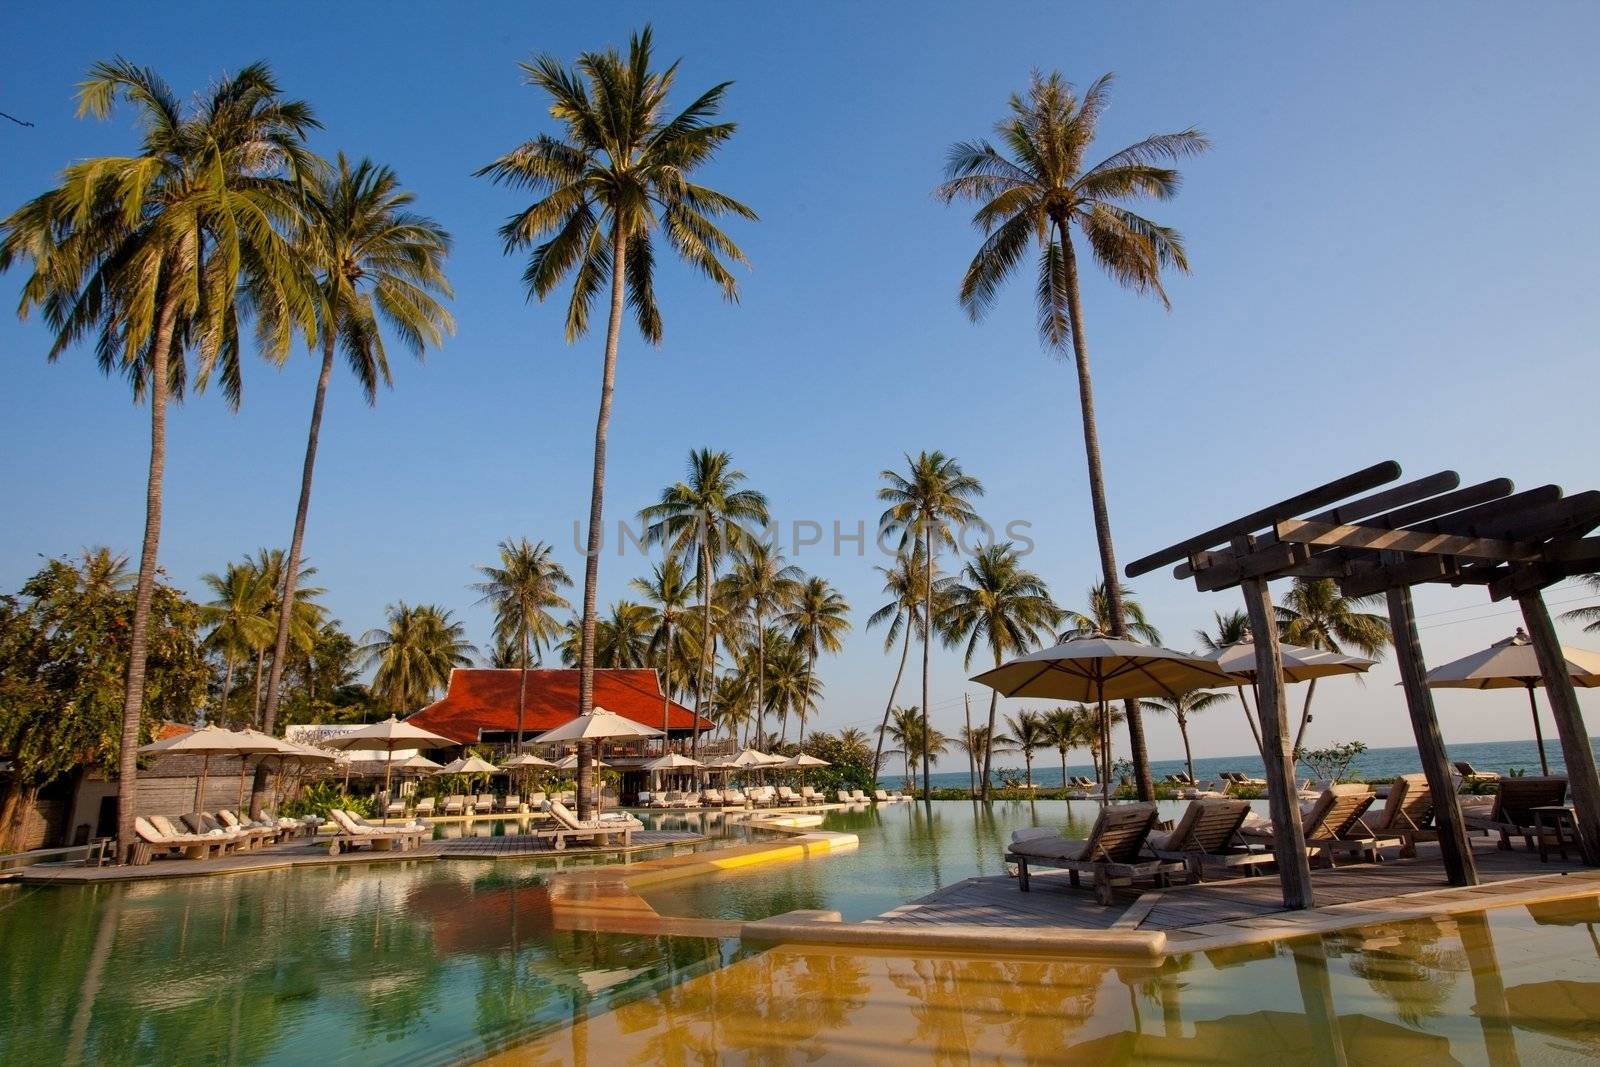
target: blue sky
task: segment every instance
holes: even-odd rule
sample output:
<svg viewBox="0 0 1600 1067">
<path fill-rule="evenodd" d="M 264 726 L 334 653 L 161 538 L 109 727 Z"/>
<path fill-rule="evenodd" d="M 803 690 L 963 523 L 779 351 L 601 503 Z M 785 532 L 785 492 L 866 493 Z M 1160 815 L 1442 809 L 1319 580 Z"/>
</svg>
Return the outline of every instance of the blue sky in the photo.
<svg viewBox="0 0 1600 1067">
<path fill-rule="evenodd" d="M 470 172 L 550 123 L 515 64 L 535 51 L 562 56 L 614 42 L 653 17 L 662 59 L 682 56 L 684 92 L 733 78 L 726 114 L 742 126 L 706 180 L 756 207 L 763 220 L 732 228 L 751 259 L 737 307 L 673 264 L 657 268 L 667 336 L 659 350 L 624 336 L 610 452 L 608 517 L 629 517 L 678 475 L 691 447 L 729 449 L 781 519 L 873 523 L 878 470 L 923 447 L 951 452 L 987 485 L 986 518 L 1031 522 L 1033 567 L 1074 604 L 1097 573 L 1072 373 L 1034 340 L 1030 281 L 1020 279 L 983 324 L 968 323 L 953 294 L 977 240 L 965 211 L 930 198 L 948 144 L 985 133 L 1035 66 L 1084 82 L 1110 69 L 1120 78 L 1099 142 L 1107 153 L 1145 134 L 1199 125 L 1216 148 L 1186 165 L 1184 193 L 1149 213 L 1185 233 L 1194 273 L 1170 280 L 1171 313 L 1090 274 L 1083 285 L 1116 538 L 1124 560 L 1251 508 L 1384 457 L 1418 475 L 1442 468 L 1583 490 L 1594 485 L 1595 252 L 1600 235 L 1593 199 L 1599 10 L 1590 5 L 1348 5 L 1322 10 L 1200 5 L 1008 5 L 1003 21 L 979 5 L 561 5 L 336 5 L 307 20 L 294 7 L 169 4 L 150 11 L 19 8 L 0 47 L 0 109 L 36 125 L 0 124 L 0 211 L 42 191 L 65 162 L 131 145 L 125 113 L 104 124 L 73 119 L 72 87 L 94 60 L 119 53 L 156 68 L 183 94 L 258 57 L 269 60 L 289 93 L 312 101 L 326 128 L 315 147 L 388 162 L 454 236 L 457 336 L 423 365 L 396 360 L 396 388 L 367 410 L 347 377 L 336 380 L 324 435 L 307 547 L 336 616 L 359 635 L 396 599 L 450 606 L 487 645 L 487 615 L 466 587 L 503 537 L 546 538 L 580 574 L 572 523 L 585 513 L 602 336 L 563 343 L 560 303 L 528 304 L 494 229 L 522 200 Z M 48 366 L 41 327 L 0 316 L 4 368 L 0 588 L 12 589 L 48 555 L 104 542 L 133 552 L 141 530 L 147 415 L 80 350 Z M 251 365 L 238 415 L 213 394 L 192 398 L 172 419 L 163 565 L 182 587 L 259 545 L 287 542 L 314 373 L 300 352 L 283 369 Z M 882 600 L 872 558 L 820 547 L 794 560 L 838 585 L 858 611 L 845 654 L 825 664 L 824 729 L 877 722 L 895 666 L 861 625 Z M 1321 686 L 1315 740 L 1410 741 L 1391 663 L 1368 680 Z M 1427 655 L 1438 663 L 1506 635 L 1517 619 L 1474 589 L 1420 595 Z M 1521 697 L 1446 692 L 1439 701 L 1447 741 L 1529 737 Z M 1158 572 L 1134 589 L 1175 647 L 1237 597 L 1205 595 Z M 936 651 L 932 708 L 937 726 L 958 727 L 966 684 L 957 654 Z M 1194 730 L 1197 754 L 1238 754 L 1251 744 L 1236 711 L 1220 710 Z M 645 562 L 606 557 L 601 600 L 615 599 Z M 1181 754 L 1173 726 L 1150 727 L 1155 756 Z M 14 308 L 21 275 L 0 276 L 0 304 Z M 1563 585 L 1548 596 L 1569 608 L 1582 591 Z"/>
</svg>

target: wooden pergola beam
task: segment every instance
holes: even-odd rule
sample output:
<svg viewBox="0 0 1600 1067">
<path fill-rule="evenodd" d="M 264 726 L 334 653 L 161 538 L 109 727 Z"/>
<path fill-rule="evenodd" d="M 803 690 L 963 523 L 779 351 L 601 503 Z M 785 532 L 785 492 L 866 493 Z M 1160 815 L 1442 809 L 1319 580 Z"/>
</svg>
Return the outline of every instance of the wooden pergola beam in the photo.
<svg viewBox="0 0 1600 1067">
<path fill-rule="evenodd" d="M 1356 524 L 1337 525 L 1289 518 L 1276 524 L 1275 533 L 1280 542 L 1331 547 L 1345 547 L 1376 551 L 1387 551 L 1515 562 L 1533 562 L 1542 558 L 1542 544 L 1429 532 L 1412 529 L 1395 529 Z"/>
</svg>

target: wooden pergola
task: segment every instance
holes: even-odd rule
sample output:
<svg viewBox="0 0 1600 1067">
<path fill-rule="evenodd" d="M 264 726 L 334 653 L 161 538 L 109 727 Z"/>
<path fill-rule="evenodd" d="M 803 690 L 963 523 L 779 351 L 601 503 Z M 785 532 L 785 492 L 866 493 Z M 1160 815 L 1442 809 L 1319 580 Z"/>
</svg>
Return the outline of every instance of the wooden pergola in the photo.
<svg viewBox="0 0 1600 1067">
<path fill-rule="evenodd" d="M 1486 586 L 1491 600 L 1516 599 L 1535 648 L 1562 747 L 1583 860 L 1600 866 L 1600 783 L 1589 738 L 1542 591 L 1559 580 L 1600 570 L 1600 537 L 1586 536 L 1600 524 L 1600 491 L 1566 495 L 1554 484 L 1518 493 L 1506 478 L 1463 487 L 1456 471 L 1446 471 L 1398 484 L 1400 464 L 1387 461 L 1332 481 L 1145 556 L 1124 568 L 1129 578 L 1175 563 L 1174 577 L 1192 579 L 1202 592 L 1241 588 L 1255 639 L 1260 727 L 1264 749 L 1275 850 L 1286 908 L 1316 906 L 1298 810 L 1278 633 L 1268 582 L 1283 577 L 1333 578 L 1347 597 L 1385 593 L 1402 683 L 1422 763 L 1434 798 L 1442 859 L 1451 885 L 1476 885 L 1477 876 L 1434 707 L 1412 603 L 1411 586 L 1425 583 Z"/>
</svg>

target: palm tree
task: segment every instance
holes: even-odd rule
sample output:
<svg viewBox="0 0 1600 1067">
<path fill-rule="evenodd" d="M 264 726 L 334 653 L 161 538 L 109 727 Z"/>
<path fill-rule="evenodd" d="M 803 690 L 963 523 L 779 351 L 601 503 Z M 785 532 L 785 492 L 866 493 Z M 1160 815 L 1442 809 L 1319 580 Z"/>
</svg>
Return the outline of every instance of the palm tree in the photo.
<svg viewBox="0 0 1600 1067">
<path fill-rule="evenodd" d="M 411 606 L 402 601 L 387 607 L 385 627 L 368 631 L 363 637 L 361 650 L 368 666 L 377 666 L 371 689 L 374 695 L 397 714 L 427 702 L 437 692 L 447 686 L 451 671 L 456 667 L 470 665 L 474 647 L 465 640 L 464 624 L 454 621 L 451 612 L 432 605 Z"/>
<path fill-rule="evenodd" d="M 272 638 L 272 625 L 267 613 L 271 592 L 252 562 L 248 559 L 242 562 L 229 563 L 222 574 L 207 573 L 200 580 L 213 592 L 214 599 L 201 605 L 199 616 L 202 625 L 211 628 L 205 640 L 206 647 L 223 658 L 224 672 L 220 705 L 215 720 L 230 723 L 228 702 L 232 692 L 236 666 L 239 661 L 265 650 Z"/>
<path fill-rule="evenodd" d="M 926 767 L 928 760 L 944 755 L 952 742 L 942 732 L 928 728 L 926 715 L 914 706 L 894 709 L 889 728 L 889 737 L 897 744 L 905 759 L 906 788 L 911 791 L 914 783 L 913 764 L 919 758 Z M 923 795 L 926 800 L 929 795 L 925 777 Z"/>
<path fill-rule="evenodd" d="M 293 214 L 300 179 L 316 168 L 303 139 L 317 124 L 307 104 L 284 100 L 268 67 L 257 62 L 219 80 L 188 109 L 156 73 L 121 59 L 96 63 L 78 89 L 79 114 L 107 118 L 119 97 L 135 108 L 142 139 L 134 155 L 89 158 L 66 167 L 58 186 L 21 206 L 0 224 L 0 273 L 26 258 L 33 270 L 23 287 L 19 315 L 40 306 L 53 336 L 49 360 L 92 334 L 102 371 L 127 375 L 136 401 L 149 399 L 150 443 L 144 530 L 131 624 L 120 743 L 118 841 L 131 850 L 137 803 L 137 754 L 161 529 L 168 399 L 181 397 L 189 377 L 186 352 L 197 352 L 196 387 L 217 373 L 230 407 L 240 402 L 241 304 L 255 309 L 261 354 L 278 363 L 287 356 L 296 329 L 309 334 L 313 315 L 303 279 L 276 225 Z"/>
<path fill-rule="evenodd" d="M 1392 633 L 1387 619 L 1380 615 L 1361 612 L 1359 608 L 1376 600 L 1378 595 L 1354 598 L 1343 597 L 1333 579 L 1296 578 L 1283 602 L 1276 610 L 1282 640 L 1292 644 L 1339 653 L 1349 646 L 1364 656 L 1375 657 L 1392 644 Z M 1299 753 L 1310 718 L 1310 710 L 1317 679 L 1308 682 L 1293 751 Z"/>
<path fill-rule="evenodd" d="M 1059 636 L 1062 641 L 1098 635 L 1112 635 L 1114 631 L 1112 599 L 1107 596 L 1105 583 L 1094 583 L 1086 593 L 1086 611 L 1065 610 L 1063 620 L 1067 627 Z M 1151 645 L 1159 645 L 1162 639 L 1159 631 L 1148 619 L 1142 606 L 1126 586 L 1119 586 L 1126 637 Z"/>
<path fill-rule="evenodd" d="M 570 587 L 573 581 L 563 566 L 554 559 L 552 547 L 542 541 L 532 545 L 524 538 L 499 543 L 500 565 L 481 565 L 476 568 L 487 580 L 472 585 L 482 595 L 479 602 L 493 605 L 495 616 L 494 637 L 498 645 L 509 645 L 516 650 L 515 664 L 520 671 L 514 752 L 521 753 L 526 700 L 526 684 L 529 668 L 544 648 L 554 643 L 562 629 L 551 611 L 571 607 L 559 590 Z"/>
<path fill-rule="evenodd" d="M 848 602 L 823 578 L 813 576 L 805 580 L 796 596 L 793 606 L 784 616 L 784 621 L 791 627 L 790 640 L 805 656 L 807 677 L 806 688 L 810 692 L 817 660 L 822 653 L 836 654 L 842 650 L 842 637 L 850 628 Z M 802 714 L 797 744 L 803 745 L 805 720 Z"/>
<path fill-rule="evenodd" d="M 1214 630 L 1210 632 L 1203 630 L 1195 630 L 1195 637 L 1208 652 L 1218 652 L 1231 645 L 1249 641 L 1251 637 L 1247 613 L 1240 609 L 1228 613 L 1214 612 Z M 1265 751 L 1259 728 L 1246 697 L 1244 687 L 1241 683 L 1236 689 L 1244 716 L 1251 731 L 1258 752 L 1265 760 Z"/>
<path fill-rule="evenodd" d="M 971 795 L 976 798 L 979 792 L 976 780 L 976 763 L 989 753 L 1003 753 L 1015 751 L 1015 741 L 1007 735 L 991 735 L 989 727 L 962 725 L 952 743 L 967 754 L 969 763 L 969 782 Z"/>
<path fill-rule="evenodd" d="M 929 654 L 933 624 L 933 566 L 937 548 L 958 547 L 951 527 L 977 521 L 971 501 L 985 492 L 979 480 L 964 473 L 958 460 L 939 451 L 923 452 L 914 459 L 907 453 L 907 476 L 886 469 L 879 475 L 886 484 L 878 489 L 878 499 L 888 504 L 878 523 L 882 534 L 901 533 L 901 549 L 920 540 L 923 554 L 922 699 L 922 713 L 927 716 L 929 703 Z M 923 797 L 929 796 L 930 754 L 923 750 Z"/>
<path fill-rule="evenodd" d="M 750 680 L 745 674 L 731 673 L 718 678 L 711 698 L 712 712 L 711 717 L 719 727 L 727 731 L 729 737 L 737 742 L 740 727 L 749 721 L 750 704 L 753 694 Z"/>
<path fill-rule="evenodd" d="M 304 584 L 318 572 L 316 568 L 302 562 L 295 575 L 301 592 L 288 612 L 282 610 L 282 596 L 287 577 L 285 550 L 260 548 L 252 564 L 259 577 L 264 594 L 261 611 L 268 621 L 269 633 L 276 634 L 282 626 L 288 635 L 290 647 L 286 646 L 285 657 L 296 651 L 306 655 L 314 645 L 317 634 L 326 619 L 326 609 L 316 601 L 326 590 Z M 253 685 L 252 725 L 263 730 L 264 683 L 273 664 L 267 660 L 270 645 L 257 648 Z"/>
<path fill-rule="evenodd" d="M 1108 101 L 1112 75 L 1103 75 L 1080 96 L 1060 75 L 1034 73 L 1027 95 L 1013 94 L 1007 115 L 994 129 L 1005 152 L 984 139 L 952 145 L 937 196 L 947 203 L 961 198 L 979 203 L 972 222 L 986 237 L 962 278 L 959 301 L 975 322 L 996 303 L 1003 282 L 1016 271 L 1031 243 L 1039 242 L 1037 317 L 1041 341 L 1051 353 L 1062 353 L 1070 341 L 1076 366 L 1088 477 L 1103 581 L 1109 590 L 1109 635 L 1125 636 L 1125 618 L 1105 490 L 1088 349 L 1084 329 L 1074 228 L 1081 234 L 1093 258 L 1118 284 L 1168 303 L 1161 277 L 1163 268 L 1187 272 L 1188 262 L 1180 234 L 1130 211 L 1125 202 L 1142 197 L 1165 200 L 1177 193 L 1182 176 L 1165 164 L 1206 151 L 1210 143 L 1195 129 L 1149 137 L 1088 166 L 1085 159 Z M 1140 800 L 1154 799 L 1139 710 L 1129 705 L 1128 724 Z"/>
<path fill-rule="evenodd" d="M 754 693 L 765 693 L 766 621 L 769 616 L 781 616 L 792 607 L 801 589 L 802 573 L 798 567 L 787 563 L 771 544 L 762 539 L 751 539 L 736 554 L 732 568 L 724 580 L 730 599 L 747 614 L 755 635 L 756 672 Z M 758 700 L 756 708 L 756 733 L 758 737 L 763 733 L 762 705 Z"/>
<path fill-rule="evenodd" d="M 1032 789 L 1031 769 L 1034 752 L 1050 744 L 1049 735 L 1043 715 L 1035 711 L 1023 710 L 1014 715 L 1006 715 L 1005 720 L 1017 749 L 1024 755 L 1027 788 Z"/>
<path fill-rule="evenodd" d="M 1560 617 L 1565 621 L 1584 623 L 1584 631 L 1590 633 L 1600 633 L 1600 605 L 1588 605 L 1563 613 Z M 1600 575 L 1590 575 L 1580 576 L 1580 580 L 1588 586 L 1591 594 L 1600 595 Z"/>
<path fill-rule="evenodd" d="M 667 736 L 672 698 L 675 691 L 673 664 L 675 641 L 681 640 L 681 635 L 675 637 L 675 626 L 688 609 L 692 598 L 691 584 L 678 559 L 669 557 L 654 567 L 650 578 L 633 578 L 629 584 L 631 589 L 643 597 L 655 612 L 659 625 L 651 637 L 651 650 L 662 658 L 661 677 L 663 703 L 662 752 L 666 752 L 668 744 Z"/>
<path fill-rule="evenodd" d="M 769 522 L 766 497 L 758 491 L 741 487 L 747 476 L 732 466 L 732 456 L 726 452 L 700 449 L 691 451 L 687 466 L 687 479 L 665 488 L 658 502 L 641 510 L 640 518 L 646 522 L 647 543 L 665 545 L 669 555 L 682 559 L 693 558 L 702 601 L 702 639 L 696 685 L 697 707 L 707 693 L 707 676 L 711 669 L 713 641 L 712 596 L 717 567 L 732 552 L 756 539 L 755 526 Z M 692 736 L 691 753 L 698 753 L 698 726 Z"/>
<path fill-rule="evenodd" d="M 988 647 L 997 668 L 1008 656 L 1032 650 L 1060 619 L 1062 613 L 1051 598 L 1043 579 L 1022 567 L 1022 557 L 1011 542 L 983 547 L 946 589 L 948 604 L 943 625 L 946 644 L 966 643 L 963 664 L 969 668 L 980 645 Z M 983 799 L 990 799 L 991 757 L 986 753 L 981 763 Z M 994 733 L 998 692 L 991 690 L 987 730 Z"/>
<path fill-rule="evenodd" d="M 925 617 L 918 611 L 924 600 L 924 586 L 928 579 L 920 542 L 915 542 L 898 552 L 892 565 L 874 567 L 884 578 L 883 591 L 892 598 L 868 618 L 867 629 L 883 623 L 888 624 L 884 640 L 884 651 L 888 652 L 897 640 L 901 640 L 902 652 L 878 733 L 877 747 L 872 766 L 875 781 L 879 770 L 889 717 L 895 701 L 908 657 L 913 631 L 922 639 Z M 932 584 L 933 615 L 942 620 L 945 607 L 945 595 L 942 583 L 935 579 Z"/>
<path fill-rule="evenodd" d="M 395 172 L 364 159 L 353 167 L 341 151 L 334 167 L 308 183 L 295 233 L 295 253 L 316 283 L 316 337 L 322 356 L 314 399 L 281 601 L 292 607 L 296 597 L 296 576 L 302 551 L 325 401 L 336 355 L 341 350 L 369 405 L 375 404 L 379 383 L 392 384 L 383 337 L 383 325 L 420 359 L 428 345 L 437 347 L 455 326 L 438 297 L 451 295 L 442 269 L 451 240 L 437 222 L 408 210 L 414 195 L 401 189 Z M 274 730 L 289 639 L 289 613 L 284 613 L 277 628 L 261 729 L 270 734 Z M 256 794 L 266 789 L 266 767 L 257 765 Z"/>
<path fill-rule="evenodd" d="M 654 241 L 657 229 L 680 257 L 716 284 L 728 300 L 737 300 L 737 282 L 723 261 L 745 263 L 744 255 L 713 220 L 728 213 L 754 220 L 756 213 L 732 198 L 690 180 L 690 174 L 710 161 L 735 131 L 734 123 L 714 122 L 729 83 L 715 84 L 670 120 L 664 109 L 678 69 L 675 63 L 663 71 L 651 71 L 652 34 L 648 27 L 631 38 L 626 59 L 614 49 L 580 54 L 572 70 L 548 54 L 521 65 L 527 82 L 549 96 L 551 116 L 563 125 L 566 140 L 540 134 L 477 172 L 501 184 L 532 191 L 539 199 L 504 223 L 500 231 L 508 252 L 532 250 L 523 278 L 530 294 L 543 301 L 570 275 L 574 281 L 565 319 L 569 344 L 586 334 L 595 296 L 610 282 L 610 304 L 595 441 L 581 624 L 579 714 L 593 710 L 593 644 L 602 523 L 607 435 L 625 302 L 632 307 L 643 339 L 659 345 L 663 328 L 653 289 Z M 578 791 L 579 817 L 588 817 L 593 774 L 587 745 L 579 745 Z"/>
<path fill-rule="evenodd" d="M 1067 784 L 1067 755 L 1073 749 L 1078 747 L 1095 748 L 1097 711 L 1079 703 L 1074 706 L 1059 706 L 1043 713 L 1044 744 L 1057 750 L 1060 758 L 1062 787 L 1064 791 Z"/>
<path fill-rule="evenodd" d="M 1185 751 L 1186 768 L 1190 781 L 1194 780 L 1194 768 L 1187 726 L 1192 717 L 1231 698 L 1228 694 L 1193 689 L 1165 699 L 1146 701 L 1146 708 L 1156 713 L 1173 715 L 1179 728 Z"/>
<path fill-rule="evenodd" d="M 800 718 L 802 735 L 804 719 L 815 703 L 822 686 L 808 667 L 809 661 L 803 649 L 780 631 L 768 635 L 767 669 L 768 705 L 780 718 L 779 744 L 786 743 L 787 725 L 791 711 Z"/>
<path fill-rule="evenodd" d="M 657 615 L 651 607 L 626 600 L 618 600 L 612 604 L 608 615 L 597 621 L 593 643 L 596 666 L 603 669 L 635 669 L 649 666 L 652 637 L 658 626 Z M 580 620 L 570 620 L 565 627 L 561 648 L 562 661 L 570 667 L 579 665 L 583 653 L 582 630 Z"/>
</svg>

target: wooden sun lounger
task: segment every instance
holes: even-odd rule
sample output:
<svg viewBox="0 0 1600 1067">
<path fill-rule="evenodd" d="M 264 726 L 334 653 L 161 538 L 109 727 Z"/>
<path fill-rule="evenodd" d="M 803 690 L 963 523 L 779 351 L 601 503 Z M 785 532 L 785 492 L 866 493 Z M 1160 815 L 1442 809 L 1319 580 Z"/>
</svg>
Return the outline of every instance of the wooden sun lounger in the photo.
<svg viewBox="0 0 1600 1067">
<path fill-rule="evenodd" d="M 1348 842 L 1364 840 L 1369 842 L 1373 835 L 1357 833 L 1362 816 L 1375 800 L 1375 795 L 1364 784 L 1345 784 L 1333 783 L 1320 793 L 1310 810 L 1301 816 L 1307 854 L 1313 857 L 1326 858 L 1331 866 L 1335 854 L 1351 852 Z M 1244 826 L 1239 835 L 1253 844 L 1271 849 L 1274 837 L 1270 823 Z M 1399 845 L 1399 839 L 1387 843 Z"/>
<path fill-rule="evenodd" d="M 267 836 L 265 831 L 226 826 L 217 816 L 204 812 L 192 812 L 181 816 L 181 822 L 192 834 L 211 834 L 218 831 L 232 840 L 237 848 L 252 852 L 264 844 Z"/>
<path fill-rule="evenodd" d="M 460 816 L 465 814 L 466 804 L 466 798 L 463 794 L 449 795 L 444 801 L 443 812 L 444 816 Z"/>
<path fill-rule="evenodd" d="M 1434 841 L 1438 839 L 1437 831 L 1432 828 L 1434 802 L 1425 775 L 1417 773 L 1398 776 L 1391 785 L 1382 810 L 1374 817 L 1361 816 L 1351 833 L 1341 836 L 1343 840 L 1356 847 L 1356 851 L 1372 851 L 1375 859 L 1379 845 L 1399 844 L 1401 857 L 1410 857 L 1416 854 L 1415 845 L 1417 841 Z M 1337 851 L 1350 846 L 1334 846 Z"/>
<path fill-rule="evenodd" d="M 430 817 L 434 815 L 436 803 L 435 798 L 430 796 L 422 799 L 417 803 L 414 813 L 415 817 L 420 818 Z"/>
<path fill-rule="evenodd" d="M 151 821 L 139 816 L 135 821 L 135 832 L 139 840 L 132 852 L 131 862 L 136 865 L 148 864 L 155 857 L 169 857 L 189 859 L 208 859 L 223 855 L 231 843 L 223 837 L 205 834 L 179 834 L 158 829 Z"/>
<path fill-rule="evenodd" d="M 1536 807 L 1562 805 L 1566 799 L 1568 784 L 1565 777 L 1507 777 L 1499 780 L 1498 791 L 1487 813 L 1467 809 L 1463 817 L 1467 829 L 1499 834 L 1498 849 L 1511 849 L 1511 836 L 1521 836 L 1529 849 L 1535 847 L 1536 828 L 1531 809 Z"/>
<path fill-rule="evenodd" d="M 1108 805 L 1102 809 L 1087 840 L 1068 840 L 1052 833 L 1012 840 L 1004 861 L 1017 863 L 1019 890 L 1030 892 L 1030 866 L 1053 867 L 1069 871 L 1072 886 L 1080 886 L 1080 874 L 1092 874 L 1097 901 L 1103 905 L 1112 904 L 1114 887 L 1151 879 L 1159 886 L 1166 886 L 1170 874 L 1186 872 L 1185 863 L 1145 857 L 1141 854 L 1157 819 L 1157 807 L 1152 804 Z"/>
<path fill-rule="evenodd" d="M 547 811 L 554 817 L 554 825 L 530 831 L 533 836 L 550 838 L 555 850 L 564 850 L 569 839 L 588 839 L 597 847 L 607 847 L 611 845 L 613 836 L 621 835 L 621 847 L 631 847 L 633 830 L 642 829 L 642 824 L 633 818 L 611 819 L 597 818 L 585 822 L 580 820 L 558 800 L 547 803 Z"/>
<path fill-rule="evenodd" d="M 386 828 L 371 825 L 359 816 L 340 809 L 330 809 L 329 815 L 339 831 L 329 844 L 329 855 L 335 856 L 366 845 L 375 851 L 410 851 L 420 846 L 428 830 L 408 827 Z"/>
<path fill-rule="evenodd" d="M 1239 800 L 1203 798 L 1191 801 L 1171 831 L 1152 831 L 1145 844 L 1151 855 L 1159 859 L 1184 863 L 1190 882 L 1202 881 L 1206 869 L 1241 870 L 1248 875 L 1256 873 L 1257 869 L 1272 862 L 1272 854 L 1252 850 L 1240 832 L 1252 808 L 1248 802 Z"/>
</svg>

